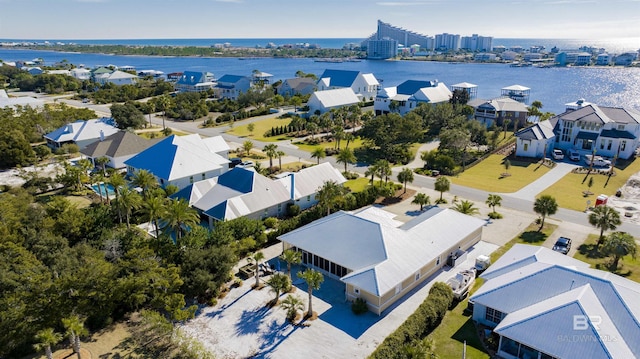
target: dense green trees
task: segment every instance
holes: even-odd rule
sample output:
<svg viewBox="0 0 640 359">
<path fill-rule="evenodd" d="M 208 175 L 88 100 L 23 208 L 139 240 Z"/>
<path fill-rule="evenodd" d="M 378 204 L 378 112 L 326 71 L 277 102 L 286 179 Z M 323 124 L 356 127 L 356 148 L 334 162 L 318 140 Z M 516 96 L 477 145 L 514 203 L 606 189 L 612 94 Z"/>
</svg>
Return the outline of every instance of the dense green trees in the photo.
<svg viewBox="0 0 640 359">
<path fill-rule="evenodd" d="M 377 116 L 365 122 L 362 128 L 359 132 L 360 136 L 365 139 L 365 143 L 373 152 L 378 152 L 377 157 L 386 159 L 392 162 L 399 162 L 408 163 L 411 156 L 409 149 L 410 145 L 421 140 L 423 136 L 422 118 L 413 113 L 402 116 L 396 113 L 390 113 L 385 115 Z"/>
<path fill-rule="evenodd" d="M 613 208 L 605 205 L 601 205 L 596 207 L 589 215 L 588 219 L 590 224 L 600 229 L 600 233 L 597 245 L 600 246 L 604 239 L 604 230 L 614 230 L 622 223 L 619 212 Z"/>
<path fill-rule="evenodd" d="M 112 116 L 115 120 L 117 122 L 118 128 L 123 129 L 131 128 L 136 129 L 142 128 L 146 123 L 143 113 L 135 106 L 133 102 L 127 102 L 124 104 L 113 104 L 110 109 Z"/>
</svg>

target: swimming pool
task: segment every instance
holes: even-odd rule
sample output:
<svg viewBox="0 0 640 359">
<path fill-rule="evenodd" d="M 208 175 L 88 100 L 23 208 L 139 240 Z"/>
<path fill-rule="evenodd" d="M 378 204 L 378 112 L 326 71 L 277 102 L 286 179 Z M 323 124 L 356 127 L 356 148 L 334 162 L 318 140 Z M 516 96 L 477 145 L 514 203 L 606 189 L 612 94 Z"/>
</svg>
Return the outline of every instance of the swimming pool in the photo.
<svg viewBox="0 0 640 359">
<path fill-rule="evenodd" d="M 106 192 L 109 198 L 111 198 L 115 196 L 115 192 L 114 188 L 111 184 L 102 182 L 101 183 L 95 184 L 91 186 L 95 193 L 100 195 L 102 192 L 102 196 L 104 196 L 106 189 Z"/>
</svg>

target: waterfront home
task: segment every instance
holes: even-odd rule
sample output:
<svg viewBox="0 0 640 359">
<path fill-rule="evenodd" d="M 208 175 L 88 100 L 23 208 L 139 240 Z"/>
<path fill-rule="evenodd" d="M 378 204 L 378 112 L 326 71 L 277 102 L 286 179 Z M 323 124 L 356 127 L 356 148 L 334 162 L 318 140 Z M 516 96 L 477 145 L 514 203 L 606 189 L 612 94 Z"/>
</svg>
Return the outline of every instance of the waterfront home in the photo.
<svg viewBox="0 0 640 359">
<path fill-rule="evenodd" d="M 451 86 L 451 91 L 453 92 L 457 90 L 462 91 L 466 91 L 469 96 L 469 100 L 473 100 L 477 97 L 477 93 L 478 85 L 466 82 L 461 82 L 463 83 L 458 83 Z"/>
<path fill-rule="evenodd" d="M 615 56 L 614 60 L 614 64 L 616 65 L 623 66 L 630 66 L 633 62 L 637 60 L 638 56 L 638 52 L 627 52 L 629 53 L 625 53 Z"/>
<path fill-rule="evenodd" d="M 278 237 L 283 244 L 283 249 L 292 249 L 301 253 L 303 264 L 343 283 L 346 300 L 353 301 L 359 298 L 365 300 L 369 309 L 379 316 L 388 308 L 445 266 L 449 257 L 467 250 L 480 241 L 485 221 L 453 210 L 434 206 L 409 222 L 403 223 L 393 219 L 396 215 L 375 207 L 369 207 L 352 212 L 340 211 Z"/>
<path fill-rule="evenodd" d="M 273 77 L 273 75 L 269 73 L 260 71 L 254 71 L 252 74 L 252 80 L 254 85 L 262 86 L 270 84 Z"/>
<path fill-rule="evenodd" d="M 215 87 L 215 81 L 213 73 L 209 72 L 204 72 L 186 71 L 181 73 L 174 86 L 175 90 L 181 92 L 205 92 Z M 173 76 L 175 74 L 169 74 Z"/>
<path fill-rule="evenodd" d="M 369 73 L 363 73 L 359 71 L 341 70 L 326 69 L 317 82 L 317 90 L 321 91 L 337 89 L 351 88 L 356 95 L 363 101 L 372 101 L 375 97 L 379 88 L 380 84 L 373 74 Z"/>
<path fill-rule="evenodd" d="M 516 138 L 516 156 L 535 158 L 545 158 L 554 149 L 555 135 L 553 130 L 556 120 L 544 120 L 536 123 L 530 126 L 520 130 L 515 134 Z"/>
<path fill-rule="evenodd" d="M 303 77 L 295 77 L 297 78 L 286 79 L 279 85 L 276 88 L 276 93 L 282 96 L 287 97 L 298 95 L 308 95 L 312 93 L 316 90 L 316 82 L 313 78 Z"/>
<path fill-rule="evenodd" d="M 471 100 L 466 104 L 474 108 L 474 119 L 489 127 L 492 125 L 501 126 L 508 120 L 511 124 L 517 123 L 518 127 L 523 127 L 526 123 L 528 115 L 528 108 L 523 103 L 507 97 L 496 98 L 496 99 L 489 100 L 477 99 Z"/>
<path fill-rule="evenodd" d="M 419 103 L 425 103 L 434 104 L 448 102 L 451 98 L 452 94 L 445 84 L 437 81 L 426 81 L 408 80 L 395 87 L 389 87 L 381 89 L 376 96 L 374 104 L 374 110 L 377 115 L 385 114 L 391 112 L 397 112 L 403 115 L 416 108 Z"/>
<path fill-rule="evenodd" d="M 9 97 L 6 91 L 0 88 L 0 109 L 5 108 L 10 108 L 15 109 L 19 107 L 22 107 L 41 108 L 44 106 L 45 102 L 39 99 L 32 97 L 27 96 L 15 97 Z"/>
<path fill-rule="evenodd" d="M 221 136 L 203 138 L 198 134 L 183 136 L 171 135 L 129 159 L 125 161 L 128 176 L 132 176 L 138 171 L 144 169 L 154 175 L 161 187 L 165 187 L 169 185 L 174 185 L 181 189 L 186 187 L 195 182 L 219 176 L 228 170 L 230 161 L 228 159 L 229 146 Z"/>
<path fill-rule="evenodd" d="M 106 157 L 109 161 L 105 166 L 115 169 L 120 169 L 125 168 L 125 161 L 129 159 L 160 141 L 160 139 L 152 139 L 150 140 L 127 131 L 119 131 L 114 134 L 98 140 L 88 145 L 79 152 L 86 156 L 96 165 L 96 158 Z"/>
<path fill-rule="evenodd" d="M 75 78 L 79 80 L 90 80 L 92 75 L 90 70 L 89 70 L 85 68 L 75 68 L 70 70 L 70 75 Z"/>
<path fill-rule="evenodd" d="M 303 169 L 298 172 L 288 174 L 279 179 L 274 180 L 257 173 L 253 167 L 236 167 L 217 177 L 193 183 L 174 195 L 175 198 L 183 198 L 207 220 L 210 226 L 214 225 L 215 221 L 229 220 L 241 217 L 256 219 L 263 219 L 269 217 L 281 217 L 287 215 L 287 205 L 292 204 L 298 205 L 302 209 L 306 209 L 317 203 L 316 194 L 325 182 L 333 181 L 340 185 L 347 181 L 338 170 L 328 163 L 318 165 Z"/>
<path fill-rule="evenodd" d="M 82 149 L 94 142 L 112 135 L 120 131 L 116 126 L 115 121 L 111 118 L 104 118 L 85 120 L 79 120 L 65 125 L 49 133 L 44 135 L 47 145 L 54 150 L 65 144 L 75 144 Z"/>
<path fill-rule="evenodd" d="M 309 110 L 309 114 L 321 114 L 337 108 L 358 104 L 360 100 L 351 88 L 342 88 L 338 89 L 319 91 L 314 92 L 310 97 L 307 103 Z"/>
<path fill-rule="evenodd" d="M 237 100 L 239 95 L 248 91 L 253 85 L 252 79 L 250 77 L 237 75 L 223 75 L 217 82 L 214 88 L 219 98 L 226 99 Z"/>
<path fill-rule="evenodd" d="M 640 304 L 640 284 L 611 273 L 590 268 L 588 264 L 544 247 L 516 244 L 481 275 L 485 282 L 469 299 L 473 309 L 472 317 L 475 322 L 492 329 L 499 338 L 497 355 L 502 358 L 636 358 L 640 357 Z"/>
<path fill-rule="evenodd" d="M 125 72 L 117 70 L 110 73 L 103 73 L 96 76 L 94 72 L 94 81 L 98 83 L 103 85 L 107 83 L 111 83 L 117 85 L 132 85 L 137 82 L 138 76 Z"/>
<path fill-rule="evenodd" d="M 520 85 L 516 84 L 514 85 L 508 86 L 501 89 L 501 96 L 510 98 L 514 100 L 525 104 L 529 102 L 530 94 L 530 88 Z"/>
</svg>

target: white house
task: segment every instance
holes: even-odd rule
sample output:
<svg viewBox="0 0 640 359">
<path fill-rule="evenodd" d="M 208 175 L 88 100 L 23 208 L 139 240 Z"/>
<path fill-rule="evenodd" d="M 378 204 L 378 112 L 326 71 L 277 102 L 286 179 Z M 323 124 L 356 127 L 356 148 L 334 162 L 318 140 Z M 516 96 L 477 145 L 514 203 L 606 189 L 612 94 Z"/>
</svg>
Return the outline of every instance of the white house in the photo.
<svg viewBox="0 0 640 359">
<path fill-rule="evenodd" d="M 137 82 L 138 76 L 128 73 L 121 71 L 117 70 L 110 73 L 106 73 L 100 74 L 95 76 L 95 81 L 101 84 L 110 83 L 117 85 L 132 85 Z"/>
<path fill-rule="evenodd" d="M 253 83 L 251 78 L 246 76 L 232 75 L 223 75 L 217 82 L 215 88 L 220 98 L 225 98 L 233 100 L 237 100 L 239 95 L 242 93 L 245 93 L 252 87 Z"/>
<path fill-rule="evenodd" d="M 269 217 L 281 217 L 287 214 L 287 204 L 296 204 L 303 210 L 317 203 L 316 194 L 325 182 L 333 181 L 340 185 L 347 181 L 338 170 L 328 163 L 319 164 L 275 180 L 266 177 L 258 173 L 252 168 L 246 168 L 236 167 L 217 177 L 197 182 L 190 185 L 173 196 L 186 199 L 192 207 L 209 220 L 209 224 L 213 226 L 215 221 L 228 220 L 243 217 L 258 219 Z"/>
<path fill-rule="evenodd" d="M 519 131 L 515 135 L 517 139 L 516 142 L 516 156 L 536 158 L 545 158 L 554 148 L 555 134 L 553 133 L 553 129 L 555 121 L 549 120 L 541 121 Z"/>
<path fill-rule="evenodd" d="M 5 90 L 0 89 L 0 108 L 4 108 L 7 107 L 15 109 L 18 107 L 26 107 L 28 106 L 32 108 L 41 108 L 44 106 L 45 102 L 39 99 L 32 97 L 27 96 L 15 97 L 9 97 Z"/>
<path fill-rule="evenodd" d="M 588 358 L 592 359 L 607 358 L 639 358 L 640 352 L 640 284 L 608 272 L 589 268 L 588 264 L 543 247 L 520 244 L 516 244 L 481 275 L 485 282 L 470 298 L 473 308 L 473 320 L 492 329 L 499 337 L 497 356 L 504 359 L 527 358 Z"/>
<path fill-rule="evenodd" d="M 352 301 L 358 298 L 364 299 L 371 311 L 379 315 L 445 265 L 449 256 L 460 251 L 465 251 L 480 241 L 485 221 L 453 210 L 434 206 L 409 222 L 403 223 L 393 219 L 396 215 L 375 207 L 370 207 L 352 212 L 340 211 L 280 236 L 284 249 L 290 248 L 301 253 L 303 264 L 320 271 L 327 276 L 338 279 L 345 285 L 345 299 Z"/>
<path fill-rule="evenodd" d="M 419 103 L 426 103 L 435 104 L 449 101 L 452 95 L 452 93 L 446 85 L 437 81 L 426 81 L 408 80 L 395 87 L 384 88 L 378 92 L 374 104 L 374 110 L 377 115 L 393 112 L 404 114 L 416 108 Z M 393 103 L 395 108 L 392 112 L 391 108 Z"/>
<path fill-rule="evenodd" d="M 174 185 L 181 189 L 186 187 L 195 182 L 219 176 L 228 170 L 230 161 L 227 159 L 229 147 L 221 136 L 202 138 L 197 134 L 183 136 L 171 135 L 129 159 L 124 162 L 129 176 L 133 175 L 136 171 L 144 169 L 154 175 L 162 188 L 170 185 Z"/>
<path fill-rule="evenodd" d="M 341 88 L 332 90 L 318 91 L 314 92 L 310 97 L 307 103 L 309 110 L 309 114 L 322 113 L 330 111 L 332 109 L 357 104 L 361 101 L 356 95 L 351 88 Z"/>
<path fill-rule="evenodd" d="M 111 118 L 101 118 L 89 120 L 79 120 L 61 127 L 43 136 L 51 149 L 56 149 L 67 143 L 74 143 L 81 149 L 94 142 L 112 135 L 120 131 L 116 126 L 115 121 Z"/>
<path fill-rule="evenodd" d="M 75 68 L 71 70 L 70 71 L 70 75 L 79 80 L 90 80 L 91 78 L 91 71 L 85 68 Z"/>
<path fill-rule="evenodd" d="M 373 74 L 369 73 L 363 73 L 358 71 L 342 70 L 334 70 L 326 69 L 317 82 L 317 87 L 318 91 L 347 88 L 351 88 L 358 97 L 364 101 L 370 101 L 374 99 L 379 88 L 380 84 Z"/>
</svg>

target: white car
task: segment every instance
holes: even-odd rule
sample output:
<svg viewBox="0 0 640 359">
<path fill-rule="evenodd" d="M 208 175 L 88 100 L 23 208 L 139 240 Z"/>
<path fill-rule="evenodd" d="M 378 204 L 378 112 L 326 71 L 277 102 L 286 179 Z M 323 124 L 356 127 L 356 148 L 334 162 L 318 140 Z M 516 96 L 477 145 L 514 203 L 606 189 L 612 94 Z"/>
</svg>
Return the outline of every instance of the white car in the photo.
<svg viewBox="0 0 640 359">
<path fill-rule="evenodd" d="M 253 161 L 245 161 L 236 166 L 242 168 L 254 167 L 254 165 L 255 165 Z"/>
<path fill-rule="evenodd" d="M 555 160 L 560 160 L 564 159 L 564 155 L 562 151 L 558 149 L 554 149 L 552 155 Z"/>
<path fill-rule="evenodd" d="M 580 155 L 578 151 L 572 149 L 567 151 L 567 155 L 568 155 L 570 160 L 573 161 L 580 161 Z"/>
<path fill-rule="evenodd" d="M 606 167 L 611 166 L 611 161 L 605 159 L 600 156 L 586 155 L 585 156 L 585 157 L 587 165 L 591 165 L 594 167 Z"/>
</svg>

